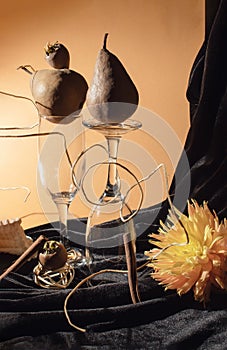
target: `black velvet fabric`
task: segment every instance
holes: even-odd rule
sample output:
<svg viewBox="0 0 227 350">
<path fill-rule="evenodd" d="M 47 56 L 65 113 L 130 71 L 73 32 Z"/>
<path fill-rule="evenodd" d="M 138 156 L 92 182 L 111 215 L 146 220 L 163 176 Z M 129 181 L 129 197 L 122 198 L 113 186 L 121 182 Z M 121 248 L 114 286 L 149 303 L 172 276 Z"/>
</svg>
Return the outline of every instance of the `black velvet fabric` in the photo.
<svg viewBox="0 0 227 350">
<path fill-rule="evenodd" d="M 187 93 L 187 97 L 190 103 L 190 108 L 191 126 L 185 144 L 185 150 L 190 166 L 190 173 L 189 175 L 181 158 L 176 171 L 179 180 L 177 186 L 183 190 L 188 176 L 191 175 L 191 185 L 189 197 L 195 199 L 201 204 L 204 200 L 208 202 L 209 207 L 216 212 L 221 219 L 227 216 L 227 183 L 226 179 L 227 169 L 227 139 L 226 135 L 227 127 L 227 49 L 226 41 L 227 33 L 227 1 L 220 1 L 214 21 L 196 58 L 191 71 Z M 171 194 L 175 194 L 174 182 L 171 188 Z M 212 6 L 212 0 L 209 5 Z"/>
<path fill-rule="evenodd" d="M 0 349 L 29 349 L 33 350 L 58 349 L 198 349 L 227 350 L 227 298 L 225 293 L 212 293 L 211 303 L 205 307 L 194 300 L 191 292 L 180 297 L 173 291 L 166 291 L 149 277 L 149 268 L 139 273 L 139 290 L 142 301 L 134 306 L 131 302 L 127 278 L 124 274 L 113 273 L 98 276 L 90 285 L 85 284 L 71 297 L 68 308 L 71 319 L 76 325 L 86 328 L 86 333 L 82 333 L 72 328 L 68 323 L 63 311 L 64 300 L 73 286 L 89 273 L 86 267 L 77 269 L 75 279 L 67 290 L 47 290 L 36 286 L 33 280 L 32 270 L 37 262 L 33 259 L 16 272 L 3 279 L 0 284 Z M 185 144 L 185 150 L 189 160 L 191 180 L 190 198 L 194 198 L 200 203 L 206 199 L 210 207 L 216 211 L 220 218 L 227 217 L 226 154 L 226 143 L 227 97 L 226 93 L 227 71 L 227 0 L 222 0 L 220 4 L 212 26 L 195 60 L 190 76 L 187 94 L 190 105 L 191 125 Z M 158 221 L 165 218 L 169 206 L 164 202 L 158 206 L 142 210 L 135 219 L 136 230 L 138 235 L 137 246 L 137 264 L 142 264 L 146 260 L 143 254 L 144 250 L 149 248 L 147 237 L 148 232 L 156 231 Z M 53 235 L 49 225 L 27 230 L 27 234 L 35 238 L 42 232 L 48 237 Z M 176 171 L 180 175 L 181 181 L 178 185 L 183 187 L 188 175 L 180 160 Z M 113 260 L 99 260 L 93 269 L 113 268 Z M 2 271 L 15 257 L 1 253 L 0 258 Z M 115 268 L 125 268 L 125 260 L 116 260 Z M 70 232 L 80 230 L 75 223 L 71 222 Z M 171 187 L 171 194 L 175 193 L 174 181 Z"/>
<path fill-rule="evenodd" d="M 67 290 L 47 290 L 35 285 L 33 279 L 32 271 L 37 262 L 35 258 L 0 282 L 0 349 L 30 349 L 34 350 L 59 349 L 184 349 L 225 349 L 227 332 L 227 301 L 226 294 L 213 294 L 211 302 L 206 308 L 201 304 L 194 301 L 192 292 L 180 297 L 173 291 L 166 291 L 151 278 L 149 268 L 139 273 L 139 290 L 141 302 L 137 304 L 132 304 L 126 275 L 114 273 L 97 276 L 90 285 L 86 284 L 75 293 L 69 301 L 68 308 L 71 319 L 77 326 L 86 327 L 86 333 L 82 333 L 74 329 L 68 324 L 63 309 L 65 299 L 71 289 L 83 278 L 90 273 L 86 267 L 77 269 L 74 281 Z M 94 270 L 109 268 L 121 269 L 126 267 L 124 259 L 120 260 L 116 257 L 116 263 L 113 257 L 109 260 L 97 260 Z M 53 233 L 48 225 L 27 231 L 34 239 L 42 233 L 52 237 Z M 1 254 L 1 270 L 8 264 L 16 257 Z M 149 222 L 150 211 L 149 209 L 139 214 L 145 224 Z M 144 254 L 138 252 L 137 257 L 138 266 L 145 262 Z M 75 224 L 72 220 L 70 224 L 70 234 L 74 234 Z M 141 225 L 139 218 L 137 218 L 136 228 Z"/>
</svg>

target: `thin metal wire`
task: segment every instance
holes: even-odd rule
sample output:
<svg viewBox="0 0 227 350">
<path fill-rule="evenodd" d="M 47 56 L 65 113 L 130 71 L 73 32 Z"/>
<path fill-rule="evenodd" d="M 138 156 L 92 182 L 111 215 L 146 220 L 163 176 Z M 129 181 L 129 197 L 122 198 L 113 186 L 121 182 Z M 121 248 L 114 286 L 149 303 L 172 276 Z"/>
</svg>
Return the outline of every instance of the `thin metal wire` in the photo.
<svg viewBox="0 0 227 350">
<path fill-rule="evenodd" d="M 169 192 L 169 186 L 167 172 L 166 168 L 164 163 L 161 163 L 152 171 L 146 176 L 138 181 L 139 182 L 130 187 L 126 193 L 125 197 L 122 199 L 122 203 L 120 211 L 120 215 L 122 222 L 126 222 L 134 217 L 138 213 L 141 208 L 142 204 L 142 202 L 140 202 L 140 204 L 136 210 L 128 217 L 125 220 L 122 215 L 122 209 L 125 201 L 130 191 L 138 185 L 145 181 L 146 181 L 152 177 L 158 170 L 162 169 L 164 174 L 165 186 L 166 188 L 167 198 L 170 208 L 170 210 L 174 217 L 176 221 L 180 224 L 184 231 L 186 237 L 186 241 L 181 243 L 176 242 L 169 245 L 163 248 L 156 254 L 153 256 L 152 260 L 156 259 L 158 256 L 166 250 L 173 246 L 184 246 L 188 244 L 189 244 L 189 237 L 188 233 L 179 216 L 180 212 L 177 216 L 177 212 L 171 200 L 171 198 Z"/>
<path fill-rule="evenodd" d="M 0 190 L 3 191 L 15 190 L 22 189 L 27 191 L 27 193 L 24 199 L 24 202 L 26 202 L 31 193 L 31 190 L 26 186 L 14 186 L 10 187 L 0 187 Z"/>
<path fill-rule="evenodd" d="M 106 147 L 102 145 L 98 144 L 96 144 L 89 146 L 87 149 L 83 150 L 72 164 L 71 171 L 71 175 L 73 183 L 76 188 L 78 188 L 80 187 L 79 183 L 76 178 L 74 171 L 75 171 L 75 168 L 82 157 L 93 148 L 98 147 L 104 149 L 108 156 L 108 151 Z M 90 167 L 88 170 L 89 171 Z M 84 179 L 84 176 L 83 177 Z"/>
<path fill-rule="evenodd" d="M 11 135 L 0 135 L 0 138 L 21 138 L 38 137 L 47 136 L 58 135 L 62 137 L 63 137 L 64 151 L 66 155 L 67 159 L 67 160 L 69 163 L 70 167 L 72 167 L 72 163 L 67 147 L 66 139 L 64 134 L 60 132 L 54 131 L 50 132 L 46 132 L 36 133 L 27 134 Z M 78 187 L 77 188 L 78 190 Z"/>
<path fill-rule="evenodd" d="M 26 100 L 32 103 L 33 105 L 36 109 L 38 112 L 38 109 L 34 101 L 31 99 L 25 96 L 18 95 L 10 93 L 4 91 L 0 91 L 0 95 L 1 94 L 11 97 L 22 99 Z"/>
<path fill-rule="evenodd" d="M 121 192 L 121 186 L 116 193 L 112 198 L 107 201 L 101 203 L 100 200 L 100 198 L 95 202 L 90 199 L 89 199 L 84 188 L 84 182 L 87 175 L 89 171 L 96 167 L 100 165 L 108 165 L 113 164 L 120 167 L 130 174 L 134 179 L 139 187 L 141 192 L 141 194 L 140 207 L 143 200 L 143 191 L 141 186 L 135 174 L 130 170 L 123 165 L 118 162 L 113 161 L 113 162 L 108 161 L 104 161 L 102 162 L 98 162 L 92 165 L 87 169 L 82 178 L 81 185 L 81 190 L 84 196 L 88 202 L 89 203 L 95 206 L 97 205 L 104 206 L 105 206 L 113 202 L 114 202 L 117 197 L 121 196 L 121 201 L 124 196 Z"/>
<path fill-rule="evenodd" d="M 46 271 L 40 263 L 38 263 L 38 265 L 33 269 L 34 275 L 34 280 L 36 284 L 44 288 L 49 289 L 57 288 L 60 289 L 64 289 L 69 286 L 69 285 L 72 281 L 75 275 L 75 271 L 71 264 L 66 263 L 62 268 L 52 271 Z"/>
<path fill-rule="evenodd" d="M 82 285 L 90 280 L 95 277 L 101 274 L 108 273 L 122 273 L 124 274 L 128 272 L 127 270 L 107 269 L 103 270 L 101 270 L 90 275 L 86 277 L 75 286 L 66 297 L 64 303 L 64 312 L 68 322 L 74 329 L 76 329 L 81 332 L 86 332 L 86 329 L 75 325 L 71 320 L 67 309 L 67 306 L 69 299 Z"/>
<path fill-rule="evenodd" d="M 17 130 L 30 130 L 38 126 L 39 126 L 39 122 L 37 122 L 31 125 L 20 127 L 0 127 L 0 131 L 4 131 Z"/>
</svg>

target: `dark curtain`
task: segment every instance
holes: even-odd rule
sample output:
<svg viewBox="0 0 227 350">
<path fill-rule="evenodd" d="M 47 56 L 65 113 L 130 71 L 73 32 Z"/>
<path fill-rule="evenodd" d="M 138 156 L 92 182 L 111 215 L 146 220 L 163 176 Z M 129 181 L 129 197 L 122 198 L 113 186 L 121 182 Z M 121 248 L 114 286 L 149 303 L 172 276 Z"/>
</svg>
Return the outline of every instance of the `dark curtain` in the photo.
<svg viewBox="0 0 227 350">
<path fill-rule="evenodd" d="M 210 209 L 215 210 L 221 220 L 227 216 L 227 89 L 227 46 L 226 42 L 227 34 L 227 1 L 208 1 L 209 11 L 207 9 L 207 22 L 205 40 L 196 58 L 191 71 L 187 92 L 187 96 L 190 106 L 190 116 L 191 124 L 185 144 L 185 150 L 190 166 L 191 185 L 189 198 L 196 199 L 200 205 L 203 201 L 207 201 Z M 178 186 L 183 189 L 188 175 L 185 170 L 182 160 L 180 159 L 176 172 L 181 180 Z M 173 195 L 176 189 L 173 182 L 171 189 Z"/>
<path fill-rule="evenodd" d="M 72 321 L 76 324 L 87 329 L 87 333 L 79 333 L 68 324 L 63 311 L 63 306 L 65 298 L 75 284 L 88 274 L 87 268 L 77 269 L 74 283 L 67 290 L 45 290 L 36 286 L 33 281 L 32 270 L 36 262 L 30 261 L 19 270 L 2 280 L 0 284 L 0 349 L 30 349 L 34 350 L 59 349 L 188 349 L 210 349 L 221 350 L 226 349 L 227 327 L 227 301 L 226 294 L 215 295 L 207 308 L 194 301 L 190 292 L 180 298 L 174 291 L 167 292 L 146 274 L 139 273 L 139 289 L 142 302 L 132 305 L 126 275 L 111 274 L 97 278 L 91 286 L 84 285 L 70 300 L 68 308 Z M 218 3 L 203 45 L 196 58 L 190 74 L 187 95 L 190 104 L 191 124 L 185 144 L 185 150 L 189 161 L 191 180 L 190 197 L 201 203 L 206 200 L 211 208 L 222 218 L 227 215 L 226 158 L 226 143 L 227 97 L 226 93 L 227 71 L 227 1 L 223 0 Z M 156 230 L 151 218 L 158 213 L 157 220 L 164 219 L 168 208 L 166 201 L 162 205 L 144 210 L 136 217 L 136 229 L 145 232 L 138 238 L 137 263 L 142 264 L 145 260 L 143 253 L 144 248 L 149 248 L 147 241 L 147 233 Z M 188 175 L 181 158 L 176 171 L 181 181 L 176 185 L 183 189 Z M 35 238 L 48 226 L 30 229 L 27 234 Z M 112 262 L 100 260 L 96 269 L 113 267 Z M 4 269 L 4 261 L 8 263 L 15 258 L 1 254 L 1 269 Z M 125 268 L 124 261 L 117 261 L 116 268 Z M 174 181 L 171 186 L 171 196 L 176 191 Z M 149 230 L 144 229 L 150 225 Z"/>
<path fill-rule="evenodd" d="M 184 150 L 177 166 L 169 192 L 173 201 L 177 192 L 184 194 L 189 182 L 190 186 L 188 199 L 195 199 L 200 205 L 206 200 L 210 209 L 215 211 L 219 218 L 221 220 L 227 217 L 227 43 L 227 0 L 206 0 L 205 5 L 206 10 L 205 33 L 204 41 L 195 59 L 190 73 L 186 95 L 189 103 L 190 119 L 190 127 L 185 141 Z M 160 206 L 158 215 L 152 221 L 152 214 L 150 218 L 152 224 L 146 229 L 141 237 L 141 245 L 144 249 L 148 248 L 147 241 L 147 235 L 155 230 L 161 220 L 165 219 L 168 213 L 169 206 L 166 200 Z M 185 156 L 188 159 L 189 167 L 185 165 Z M 184 210 L 187 214 L 187 205 Z M 180 208 L 183 203 L 179 203 Z"/>
</svg>

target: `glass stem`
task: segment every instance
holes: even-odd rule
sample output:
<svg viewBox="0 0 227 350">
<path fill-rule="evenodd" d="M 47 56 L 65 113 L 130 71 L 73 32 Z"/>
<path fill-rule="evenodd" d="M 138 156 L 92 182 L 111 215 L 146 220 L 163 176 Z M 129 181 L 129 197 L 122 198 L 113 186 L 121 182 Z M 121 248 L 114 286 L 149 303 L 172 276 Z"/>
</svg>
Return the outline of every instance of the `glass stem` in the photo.
<svg viewBox="0 0 227 350">
<path fill-rule="evenodd" d="M 62 242 L 66 249 L 69 248 L 70 244 L 69 245 L 68 230 L 67 224 L 68 216 L 68 212 L 69 204 L 67 203 L 56 203 L 56 204 L 58 211 L 59 216 L 60 234 L 60 238 L 61 244 Z"/>
<path fill-rule="evenodd" d="M 117 162 L 118 149 L 120 138 L 118 137 L 112 137 L 106 136 L 106 137 L 108 149 L 109 156 L 108 154 L 109 159 L 107 182 L 105 192 L 105 197 L 113 197 L 120 193 L 120 179 L 118 174 L 116 162 Z"/>
</svg>

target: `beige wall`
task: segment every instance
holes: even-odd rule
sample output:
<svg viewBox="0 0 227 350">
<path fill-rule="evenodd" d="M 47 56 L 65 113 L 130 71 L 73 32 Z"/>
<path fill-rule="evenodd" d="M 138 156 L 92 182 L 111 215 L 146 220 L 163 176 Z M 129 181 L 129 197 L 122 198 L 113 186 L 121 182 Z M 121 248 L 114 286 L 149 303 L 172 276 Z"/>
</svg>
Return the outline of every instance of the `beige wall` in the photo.
<svg viewBox="0 0 227 350">
<path fill-rule="evenodd" d="M 22 0 L 20 1 L 8 1 L 1 5 L 0 22 L 1 49 L 0 66 L 0 90 L 24 96 L 31 97 L 29 86 L 29 76 L 22 71 L 17 71 L 17 67 L 24 64 L 31 64 L 36 69 L 48 68 L 43 58 L 44 54 L 43 48 L 47 41 L 53 42 L 57 40 L 65 44 L 71 52 L 71 68 L 83 74 L 86 79 L 90 83 L 97 54 L 101 46 L 104 33 L 109 32 L 108 48 L 117 55 L 125 66 L 133 79 L 139 91 L 141 106 L 156 113 L 166 120 L 175 131 L 183 144 L 189 125 L 188 105 L 185 96 L 186 87 L 190 69 L 196 54 L 203 40 L 204 16 L 204 0 L 117 0 L 113 1 L 105 0 L 81 0 L 49 1 L 39 0 L 32 1 Z M 20 190 L 0 192 L 0 218 L 7 218 L 41 211 L 36 189 L 36 174 L 37 152 L 35 140 L 10 140 L 0 139 L 0 187 L 26 185 L 32 190 L 28 202 L 23 203 L 25 192 Z M 28 102 L 0 95 L 0 126 L 21 126 L 33 124 L 37 119 L 36 113 L 32 105 Z M 45 217 L 37 214 L 23 220 L 24 227 L 32 226 L 46 221 Z M 151 150 L 148 142 L 143 137 L 144 146 Z"/>
</svg>

